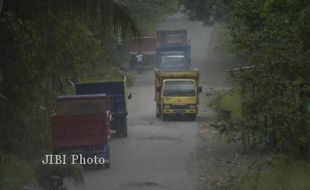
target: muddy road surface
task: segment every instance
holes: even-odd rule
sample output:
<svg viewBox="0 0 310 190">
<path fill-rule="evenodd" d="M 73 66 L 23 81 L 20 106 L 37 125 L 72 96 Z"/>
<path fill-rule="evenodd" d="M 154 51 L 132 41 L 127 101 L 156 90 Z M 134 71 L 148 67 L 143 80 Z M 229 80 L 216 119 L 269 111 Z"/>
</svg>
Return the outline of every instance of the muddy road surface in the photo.
<svg viewBox="0 0 310 190">
<path fill-rule="evenodd" d="M 73 184 L 69 184 L 68 189 L 99 190 L 138 190 L 142 189 L 147 190 L 195 190 L 198 176 L 197 153 L 199 127 L 205 123 L 208 118 L 208 112 L 202 100 L 200 111 L 196 121 L 162 121 L 155 117 L 154 86 L 154 71 L 151 69 L 139 74 L 135 72 L 131 73 L 135 76 L 135 83 L 129 90 L 133 97 L 129 101 L 129 136 L 126 138 L 113 139 L 111 143 L 111 168 L 102 170 L 89 170 L 85 171 L 85 184 L 77 186 Z M 192 64 L 199 69 L 201 73 L 201 86 L 206 89 L 213 85 L 219 85 L 215 77 L 221 77 L 224 71 L 220 71 L 218 67 L 209 62 L 207 57 L 208 45 L 213 29 L 209 27 L 203 27 L 202 23 L 198 22 L 189 22 L 182 14 L 176 14 L 167 18 L 166 22 L 161 24 L 158 28 L 165 29 L 187 29 L 192 46 Z M 203 100 L 203 93 L 201 97 Z"/>
</svg>

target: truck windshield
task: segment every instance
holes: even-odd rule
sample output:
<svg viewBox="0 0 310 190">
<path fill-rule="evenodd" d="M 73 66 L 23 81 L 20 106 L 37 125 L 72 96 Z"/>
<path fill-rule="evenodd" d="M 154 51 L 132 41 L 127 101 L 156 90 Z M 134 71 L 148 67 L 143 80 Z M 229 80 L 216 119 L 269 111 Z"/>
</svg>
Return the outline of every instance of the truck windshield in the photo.
<svg viewBox="0 0 310 190">
<path fill-rule="evenodd" d="M 163 96 L 194 96 L 196 95 L 194 82 L 192 81 L 166 81 L 164 87 Z"/>
<path fill-rule="evenodd" d="M 187 37 L 183 34 L 166 34 L 165 41 L 167 43 L 176 43 L 185 42 L 186 38 Z"/>
<path fill-rule="evenodd" d="M 162 52 L 160 55 L 160 67 L 181 67 L 185 65 L 186 63 L 186 58 L 184 52 L 180 51 L 171 51 L 167 52 Z"/>
</svg>

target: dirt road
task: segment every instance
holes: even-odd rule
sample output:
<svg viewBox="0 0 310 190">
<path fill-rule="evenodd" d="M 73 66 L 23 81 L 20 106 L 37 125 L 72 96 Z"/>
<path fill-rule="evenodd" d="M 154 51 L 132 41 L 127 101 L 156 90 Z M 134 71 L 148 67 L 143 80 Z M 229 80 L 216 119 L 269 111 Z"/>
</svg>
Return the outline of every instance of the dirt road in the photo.
<svg viewBox="0 0 310 190">
<path fill-rule="evenodd" d="M 85 184 L 81 186 L 70 185 L 67 189 L 103 190 L 132 190 L 138 189 L 153 190 L 189 190 L 196 189 L 196 184 L 198 176 L 198 164 L 196 156 L 199 128 L 208 118 L 207 110 L 202 102 L 201 108 L 196 122 L 184 121 L 169 121 L 163 122 L 155 117 L 154 86 L 154 70 L 149 70 L 141 74 L 133 73 L 135 76 L 135 85 L 129 90 L 133 96 L 129 103 L 129 134 L 128 138 L 118 139 L 112 139 L 111 158 L 111 168 L 104 170 L 85 171 Z M 160 28 L 171 29 L 187 29 L 192 46 L 192 64 L 201 71 L 201 81 L 204 89 L 208 88 L 213 85 L 218 85 L 218 81 L 214 79 L 222 74 L 225 71 L 219 71 L 217 66 L 208 61 L 207 54 L 212 28 L 202 26 L 201 22 L 190 22 L 185 19 L 183 15 L 177 14 L 168 18 L 166 22 L 161 25 Z M 214 83 L 208 83 L 208 81 L 214 81 Z"/>
</svg>

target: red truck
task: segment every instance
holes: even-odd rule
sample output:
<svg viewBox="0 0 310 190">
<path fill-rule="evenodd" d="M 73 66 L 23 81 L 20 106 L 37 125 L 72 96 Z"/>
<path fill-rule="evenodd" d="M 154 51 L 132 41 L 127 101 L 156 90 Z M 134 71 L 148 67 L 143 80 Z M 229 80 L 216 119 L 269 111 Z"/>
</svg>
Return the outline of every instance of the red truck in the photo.
<svg viewBox="0 0 310 190">
<path fill-rule="evenodd" d="M 73 158 L 73 155 L 83 155 L 83 158 L 103 158 L 104 164 L 97 165 L 100 167 L 110 168 L 110 139 L 111 135 L 110 130 L 110 126 L 111 116 L 109 110 L 109 100 L 107 94 L 96 94 L 94 95 L 81 95 L 59 96 L 55 104 L 55 113 L 51 116 L 52 134 L 52 144 L 54 153 L 69 155 Z"/>
</svg>

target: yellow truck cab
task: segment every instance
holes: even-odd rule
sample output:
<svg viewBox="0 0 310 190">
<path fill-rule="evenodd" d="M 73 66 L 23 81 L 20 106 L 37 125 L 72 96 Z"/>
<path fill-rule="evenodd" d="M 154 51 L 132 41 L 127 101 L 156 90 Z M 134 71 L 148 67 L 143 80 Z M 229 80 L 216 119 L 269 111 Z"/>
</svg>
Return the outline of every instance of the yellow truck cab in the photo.
<svg viewBox="0 0 310 190">
<path fill-rule="evenodd" d="M 174 71 L 163 71 L 155 70 L 155 90 L 156 112 L 156 116 L 164 120 L 169 116 L 181 116 L 188 117 L 192 120 L 195 120 L 198 112 L 199 98 L 199 92 L 203 91 L 199 85 L 199 74 L 198 70 Z"/>
</svg>

